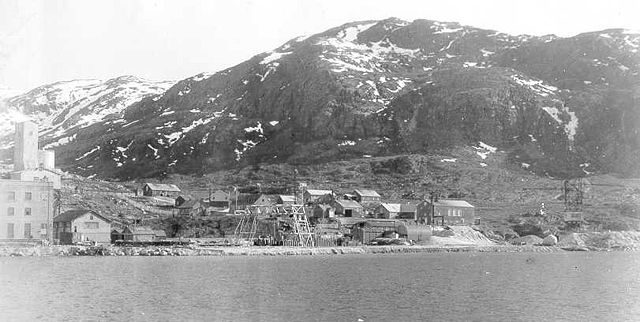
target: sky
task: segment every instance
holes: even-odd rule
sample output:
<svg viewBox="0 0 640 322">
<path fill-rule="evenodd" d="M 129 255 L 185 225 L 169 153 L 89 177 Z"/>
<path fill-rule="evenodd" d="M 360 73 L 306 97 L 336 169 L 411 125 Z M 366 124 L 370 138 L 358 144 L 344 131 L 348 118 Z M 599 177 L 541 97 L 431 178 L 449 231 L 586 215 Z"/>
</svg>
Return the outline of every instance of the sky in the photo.
<svg viewBox="0 0 640 322">
<path fill-rule="evenodd" d="M 467 1 L 395 0 L 164 0 L 0 0 L 0 87 L 23 91 L 52 82 L 76 79 L 107 79 L 123 75 L 132 75 L 153 80 L 180 80 L 202 72 L 214 72 L 237 64 L 255 55 L 275 48 L 297 36 L 314 34 L 348 22 L 395 17 L 406 20 L 423 19 L 458 22 L 462 24 L 514 34 L 573 36 L 579 33 L 610 28 L 621 28 L 640 30 L 640 0 L 610 0 L 606 1 L 586 0 L 530 0 L 526 1 L 506 0 Z"/>
</svg>

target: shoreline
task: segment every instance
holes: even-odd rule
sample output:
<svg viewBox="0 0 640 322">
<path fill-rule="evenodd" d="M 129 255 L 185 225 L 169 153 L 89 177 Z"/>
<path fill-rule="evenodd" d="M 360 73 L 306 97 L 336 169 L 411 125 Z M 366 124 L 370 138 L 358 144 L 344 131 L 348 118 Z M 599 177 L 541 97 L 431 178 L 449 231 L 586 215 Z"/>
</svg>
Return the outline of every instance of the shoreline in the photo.
<svg viewBox="0 0 640 322">
<path fill-rule="evenodd" d="M 100 246 L 65 246 L 40 246 L 30 247 L 0 246 L 0 257 L 29 257 L 40 256 L 45 257 L 92 256 L 316 256 L 362 254 L 399 254 L 473 252 L 496 252 L 515 253 L 528 252 L 543 253 L 581 251 L 636 251 L 640 249 L 636 247 L 627 247 L 605 248 L 581 247 L 537 246 L 529 245 L 518 246 L 510 245 L 447 245 L 377 246 L 355 246 L 306 248 L 302 247 L 267 246 L 227 247 L 218 246 L 206 247 L 189 246 L 185 247 L 160 246 L 144 247 Z"/>
</svg>

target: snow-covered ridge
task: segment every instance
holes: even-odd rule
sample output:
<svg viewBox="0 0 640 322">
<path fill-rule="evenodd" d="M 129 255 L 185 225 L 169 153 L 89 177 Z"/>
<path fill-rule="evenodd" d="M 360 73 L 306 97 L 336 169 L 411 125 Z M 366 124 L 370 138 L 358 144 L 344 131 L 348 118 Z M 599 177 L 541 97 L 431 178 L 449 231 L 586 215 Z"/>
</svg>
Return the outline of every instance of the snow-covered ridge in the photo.
<svg viewBox="0 0 640 322">
<path fill-rule="evenodd" d="M 123 112 L 125 108 L 147 97 L 160 94 L 167 90 L 174 82 L 159 82 L 146 80 L 132 76 L 123 76 L 105 81 L 99 80 L 76 80 L 59 82 L 38 87 L 24 94 L 13 97 L 7 100 L 5 105 L 0 105 L 0 137 L 7 136 L 13 133 L 15 123 L 27 120 L 35 121 L 39 125 L 40 135 L 53 140 L 68 136 L 70 130 L 83 128 L 102 121 L 109 115 Z"/>
</svg>

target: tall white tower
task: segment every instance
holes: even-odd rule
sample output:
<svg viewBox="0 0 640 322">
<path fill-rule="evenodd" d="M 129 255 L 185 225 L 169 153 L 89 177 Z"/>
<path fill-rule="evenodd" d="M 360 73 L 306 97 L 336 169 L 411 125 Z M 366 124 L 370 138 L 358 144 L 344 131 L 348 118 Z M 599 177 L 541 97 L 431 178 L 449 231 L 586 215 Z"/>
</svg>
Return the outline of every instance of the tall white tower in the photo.
<svg viewBox="0 0 640 322">
<path fill-rule="evenodd" d="M 27 169 L 34 169 L 38 167 L 38 128 L 36 124 L 32 122 L 27 121 L 20 123 L 16 123 L 14 154 L 14 171 L 19 171 Z"/>
</svg>

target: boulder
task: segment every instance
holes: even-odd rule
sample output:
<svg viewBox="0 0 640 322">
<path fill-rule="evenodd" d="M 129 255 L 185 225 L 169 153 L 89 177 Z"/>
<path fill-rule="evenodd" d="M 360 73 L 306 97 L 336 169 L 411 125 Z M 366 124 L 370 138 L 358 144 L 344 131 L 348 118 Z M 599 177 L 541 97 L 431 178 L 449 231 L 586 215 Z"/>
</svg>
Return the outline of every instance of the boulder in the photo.
<svg viewBox="0 0 640 322">
<path fill-rule="evenodd" d="M 542 245 L 547 246 L 556 246 L 558 242 L 558 240 L 556 236 L 552 235 L 549 235 L 545 237 L 542 242 Z"/>
</svg>

